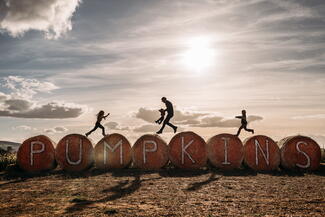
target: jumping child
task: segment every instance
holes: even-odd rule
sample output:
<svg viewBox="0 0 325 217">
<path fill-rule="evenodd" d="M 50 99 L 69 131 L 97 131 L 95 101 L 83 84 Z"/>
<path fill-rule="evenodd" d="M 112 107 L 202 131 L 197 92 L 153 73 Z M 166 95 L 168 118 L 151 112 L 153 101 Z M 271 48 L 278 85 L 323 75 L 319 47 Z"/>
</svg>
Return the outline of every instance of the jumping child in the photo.
<svg viewBox="0 0 325 217">
<path fill-rule="evenodd" d="M 160 109 L 159 111 L 161 114 L 161 116 L 158 120 L 154 121 L 158 124 L 161 124 L 164 119 L 165 113 L 166 113 L 164 109 Z"/>
<path fill-rule="evenodd" d="M 101 125 L 100 121 L 101 123 L 102 119 L 107 119 L 105 118 L 111 114 L 109 112 L 105 117 L 104 112 L 102 109 L 97 115 L 97 120 L 95 125 L 93 129 L 87 133 L 86 134 L 87 137 L 98 128 L 101 128 L 102 130 L 102 134 L 103 136 L 107 135 L 105 133 L 105 128 Z"/>
<path fill-rule="evenodd" d="M 246 110 L 242 110 L 242 116 L 236 116 L 236 118 L 241 119 L 241 124 L 240 128 L 239 128 L 237 133 L 236 136 L 239 136 L 240 133 L 242 129 L 243 129 L 254 134 L 254 130 L 252 129 L 248 129 L 247 126 L 248 122 L 247 121 L 246 114 Z"/>
</svg>

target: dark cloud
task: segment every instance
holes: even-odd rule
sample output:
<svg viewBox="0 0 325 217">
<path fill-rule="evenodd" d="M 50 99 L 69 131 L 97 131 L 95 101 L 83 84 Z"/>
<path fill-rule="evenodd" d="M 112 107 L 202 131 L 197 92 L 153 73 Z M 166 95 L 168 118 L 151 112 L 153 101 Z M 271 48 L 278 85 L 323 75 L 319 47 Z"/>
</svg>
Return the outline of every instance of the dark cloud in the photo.
<svg viewBox="0 0 325 217">
<path fill-rule="evenodd" d="M 145 121 L 151 123 L 158 119 L 159 117 L 159 112 L 157 108 L 157 110 L 153 110 L 144 108 L 141 108 L 136 112 L 135 117 Z"/>
<path fill-rule="evenodd" d="M 0 110 L 0 116 L 5 117 L 29 118 L 50 119 L 58 119 L 75 118 L 80 116 L 84 111 L 84 107 L 78 105 L 61 103 L 57 102 L 50 102 L 50 103 L 38 106 L 33 107 L 29 107 L 26 111 L 25 107 L 17 107 L 13 110 L 8 109 L 10 108 L 10 107 L 6 109 Z M 25 102 L 20 104 L 25 105 L 30 104 L 30 102 L 26 101 Z"/>
<path fill-rule="evenodd" d="M 6 31 L 11 35 L 15 37 L 21 35 L 30 30 L 38 30 L 44 32 L 47 38 L 57 38 L 68 31 L 72 29 L 71 18 L 81 0 L 30 0 L 0 0 L 0 28 Z"/>
<path fill-rule="evenodd" d="M 235 118 L 229 119 L 222 117 L 209 113 L 204 113 L 185 111 L 176 110 L 174 118 L 172 122 L 178 125 L 184 126 L 195 127 L 200 127 L 204 128 L 209 127 L 232 128 L 240 126 L 240 120 Z M 152 123 L 159 118 L 159 112 L 151 109 L 144 108 L 140 108 L 135 114 L 136 117 L 147 122 Z M 135 132 L 151 132 L 156 130 L 160 128 L 155 125 L 143 125 L 134 129 Z M 252 115 L 247 117 L 247 121 L 250 122 L 262 120 L 264 119 L 260 116 Z"/>
<path fill-rule="evenodd" d="M 182 111 L 176 109 L 174 113 L 175 113 L 173 121 L 176 123 L 183 124 L 192 124 L 197 123 L 197 118 L 207 115 L 207 113 L 190 112 Z M 149 123 L 152 123 L 160 117 L 159 109 L 156 110 L 144 108 L 140 108 L 135 114 L 135 117 L 145 121 Z"/>
<path fill-rule="evenodd" d="M 58 132 L 66 132 L 68 129 L 67 128 L 58 126 L 58 127 L 53 128 Z"/>
<path fill-rule="evenodd" d="M 204 127 L 202 128 L 211 127 L 230 128 L 240 127 L 240 120 L 238 119 L 226 119 L 222 117 L 213 116 L 211 117 L 205 117 L 201 119 L 199 124 L 193 124 L 189 126 L 194 127 Z M 250 122 L 262 120 L 264 119 L 260 116 L 251 115 L 253 116 L 247 116 L 247 121 Z"/>
<path fill-rule="evenodd" d="M 48 82 L 40 81 L 36 79 L 27 79 L 22 77 L 16 76 L 10 76 L 2 79 L 0 85 L 11 93 L 7 94 L 0 92 L 0 116 L 5 117 L 28 118 L 53 119 L 59 119 L 74 118 L 78 117 L 85 111 L 86 107 L 72 103 L 56 102 L 49 102 L 45 104 L 42 104 L 37 101 L 33 99 L 36 94 L 41 93 L 48 93 L 59 88 L 52 83 Z"/>
<path fill-rule="evenodd" d="M 25 111 L 29 109 L 32 105 L 32 103 L 28 101 L 20 99 L 12 99 L 4 101 L 5 106 L 7 106 L 7 109 L 13 111 Z"/>
</svg>

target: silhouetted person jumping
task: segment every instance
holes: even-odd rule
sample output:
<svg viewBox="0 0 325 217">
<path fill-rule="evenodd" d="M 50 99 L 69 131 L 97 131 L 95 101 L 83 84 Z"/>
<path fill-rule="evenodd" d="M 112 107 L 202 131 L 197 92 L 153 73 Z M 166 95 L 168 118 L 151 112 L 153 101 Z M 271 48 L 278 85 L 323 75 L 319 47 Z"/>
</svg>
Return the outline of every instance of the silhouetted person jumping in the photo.
<svg viewBox="0 0 325 217">
<path fill-rule="evenodd" d="M 240 133 L 242 129 L 243 129 L 254 134 L 254 130 L 252 129 L 248 129 L 247 126 L 248 122 L 247 121 L 246 114 L 246 110 L 242 110 L 242 116 L 236 116 L 236 118 L 241 119 L 241 125 L 237 132 L 236 136 L 239 136 Z"/>
<path fill-rule="evenodd" d="M 166 106 L 166 109 L 163 111 L 167 111 L 167 116 L 163 122 L 163 124 L 161 128 L 157 133 L 157 134 L 161 134 L 162 133 L 164 128 L 166 124 L 171 127 L 173 128 L 175 134 L 177 130 L 177 127 L 172 124 L 169 122 L 172 117 L 174 116 L 174 112 L 172 103 L 165 98 L 167 97 L 162 97 L 162 102 L 164 102 Z"/>
<path fill-rule="evenodd" d="M 102 109 L 97 115 L 97 120 L 95 125 L 93 129 L 87 133 L 86 134 L 87 137 L 98 128 L 101 128 L 102 130 L 102 134 L 103 136 L 107 135 L 105 133 L 105 128 L 101 125 L 100 121 L 101 123 L 102 119 L 106 119 L 106 117 L 111 113 L 108 113 L 105 117 L 104 112 Z"/>
<path fill-rule="evenodd" d="M 166 111 L 164 109 L 160 109 L 159 111 L 161 114 L 161 116 L 158 120 L 154 121 L 158 124 L 161 124 L 164 119 Z"/>
</svg>

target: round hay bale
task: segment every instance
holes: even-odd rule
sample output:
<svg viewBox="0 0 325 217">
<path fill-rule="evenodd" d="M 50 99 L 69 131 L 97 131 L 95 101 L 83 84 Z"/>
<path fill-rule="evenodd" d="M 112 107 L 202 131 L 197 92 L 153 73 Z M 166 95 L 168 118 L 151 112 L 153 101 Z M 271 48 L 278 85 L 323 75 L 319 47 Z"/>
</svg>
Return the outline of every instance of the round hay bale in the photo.
<svg viewBox="0 0 325 217">
<path fill-rule="evenodd" d="M 321 157 L 321 151 L 319 146 L 312 138 L 298 135 L 284 138 L 278 143 L 281 148 L 281 166 L 286 169 L 302 169 L 312 171 L 317 170 L 320 165 Z"/>
<path fill-rule="evenodd" d="M 149 170 L 159 169 L 166 165 L 168 161 L 168 149 L 167 144 L 162 138 L 157 135 L 143 135 L 136 141 L 132 148 L 132 158 L 134 166 L 134 167 Z"/>
<path fill-rule="evenodd" d="M 237 136 L 230 134 L 220 134 L 210 138 L 207 142 L 207 150 L 208 158 L 212 165 L 223 170 L 229 170 L 233 169 L 240 168 L 241 165 L 243 160 L 243 145 L 241 141 Z"/>
<path fill-rule="evenodd" d="M 129 142 L 124 136 L 120 134 L 115 133 L 106 136 L 99 141 L 96 145 L 94 150 L 95 152 L 95 164 L 96 168 L 103 169 L 118 169 L 127 167 L 131 162 L 132 159 L 131 154 L 131 146 Z"/>
<path fill-rule="evenodd" d="M 203 138 L 193 132 L 182 132 L 175 135 L 171 140 L 169 144 L 169 158 L 174 165 L 180 168 L 187 169 L 197 169 L 206 166 L 207 160 L 207 155 L 206 144 Z"/>
<path fill-rule="evenodd" d="M 259 171 L 267 171 L 276 170 L 278 167 L 280 163 L 280 151 L 278 145 L 270 138 L 266 136 L 261 135 L 257 135 L 249 138 L 244 141 L 244 161 L 248 166 L 254 170 Z"/>
<path fill-rule="evenodd" d="M 325 162 L 325 149 L 323 148 L 321 148 L 321 161 L 324 162 Z"/>
<path fill-rule="evenodd" d="M 17 154 L 17 162 L 20 168 L 28 172 L 38 172 L 47 171 L 53 169 L 57 166 L 55 159 L 55 150 L 54 148 L 55 144 L 49 137 L 42 135 L 32 137 L 24 141 L 19 148 Z"/>
<path fill-rule="evenodd" d="M 59 142 L 56 148 L 55 153 L 56 159 L 58 163 L 63 170 L 74 172 L 81 171 L 88 169 L 92 165 L 94 157 L 93 147 L 92 143 L 86 136 L 78 134 L 71 134 L 62 138 Z"/>
</svg>

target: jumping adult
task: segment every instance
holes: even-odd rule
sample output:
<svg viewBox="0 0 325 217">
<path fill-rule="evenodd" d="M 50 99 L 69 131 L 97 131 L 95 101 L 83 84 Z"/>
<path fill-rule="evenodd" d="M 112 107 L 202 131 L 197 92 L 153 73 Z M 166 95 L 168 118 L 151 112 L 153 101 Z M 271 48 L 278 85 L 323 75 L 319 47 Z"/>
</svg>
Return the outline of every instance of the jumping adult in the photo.
<svg viewBox="0 0 325 217">
<path fill-rule="evenodd" d="M 160 134 L 163 132 L 163 131 L 166 124 L 172 128 L 173 128 L 175 134 L 177 130 L 177 126 L 174 126 L 174 125 L 170 123 L 170 119 L 174 116 L 174 111 L 172 103 L 169 101 L 168 101 L 166 97 L 162 97 L 161 99 L 164 104 L 165 102 L 166 107 L 165 111 L 167 112 L 167 115 L 160 130 L 157 132 L 155 133 Z"/>
</svg>

